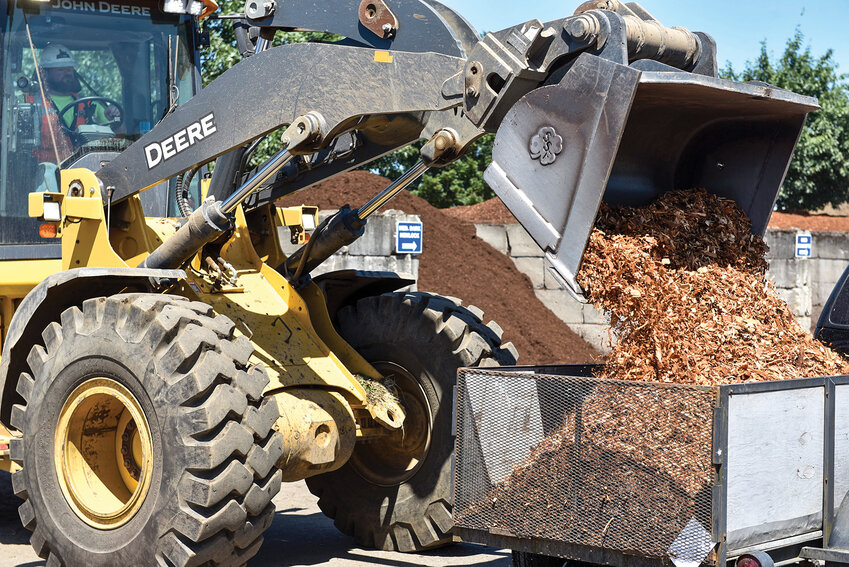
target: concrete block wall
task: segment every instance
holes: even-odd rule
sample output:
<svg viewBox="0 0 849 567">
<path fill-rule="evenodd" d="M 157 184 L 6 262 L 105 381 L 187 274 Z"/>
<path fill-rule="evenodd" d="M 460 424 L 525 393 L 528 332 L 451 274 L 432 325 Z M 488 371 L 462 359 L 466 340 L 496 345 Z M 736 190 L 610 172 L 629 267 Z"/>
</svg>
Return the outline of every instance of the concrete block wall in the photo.
<svg viewBox="0 0 849 567">
<path fill-rule="evenodd" d="M 612 337 L 609 331 L 609 317 L 590 305 L 581 303 L 573 299 L 569 293 L 561 287 L 549 270 L 549 263 L 544 257 L 543 252 L 522 226 L 515 224 L 506 225 L 476 225 L 477 236 L 510 257 L 518 269 L 528 276 L 540 301 L 570 327 L 573 331 L 602 352 L 610 351 Z"/>
<path fill-rule="evenodd" d="M 821 308 L 849 261 L 849 235 L 842 233 L 814 233 L 812 258 L 795 258 L 796 230 L 769 229 L 764 239 L 770 248 L 767 258 L 769 265 L 768 278 L 773 281 L 778 295 L 787 302 L 802 327 L 808 329 L 815 323 Z M 498 250 L 510 256 L 517 268 L 530 278 L 538 298 L 575 332 L 603 352 L 608 352 L 613 343 L 609 330 L 609 318 L 591 306 L 575 301 L 555 280 L 541 250 L 526 231 L 518 224 L 504 225 L 477 225 L 477 236 Z"/>
<path fill-rule="evenodd" d="M 840 277 L 849 265 L 849 233 L 839 232 L 813 232 L 812 257 L 810 263 L 812 299 L 812 320 L 815 325 L 823 307 Z"/>
<path fill-rule="evenodd" d="M 802 328 L 811 329 L 812 313 L 812 294 L 813 284 L 811 276 L 812 265 L 816 260 L 812 258 L 796 258 L 796 236 L 798 231 L 791 229 L 768 229 L 764 236 L 764 241 L 769 247 L 766 258 L 769 265 L 767 277 L 774 284 L 777 295 L 787 303 Z"/>
<path fill-rule="evenodd" d="M 312 272 L 313 276 L 332 271 L 351 269 L 371 271 L 390 271 L 411 279 L 417 279 L 419 262 L 418 255 L 405 253 L 399 254 L 395 251 L 395 233 L 397 222 L 420 221 L 419 215 L 410 215 L 394 209 L 372 215 L 369 219 L 365 233 L 351 245 L 344 247 Z M 284 253 L 290 254 L 300 247 L 288 242 L 288 229 L 284 229 Z M 319 218 L 320 222 L 336 211 L 320 211 Z M 427 227 L 424 228 L 423 238 L 427 238 Z M 415 285 L 405 289 L 416 290 Z"/>
<path fill-rule="evenodd" d="M 803 329 L 815 325 L 823 305 L 849 263 L 849 233 L 814 232 L 811 258 L 795 258 L 796 229 L 769 229 L 764 238 L 770 249 L 767 255 L 769 266 L 768 276 L 774 283 L 778 295 L 787 302 Z M 538 298 L 575 332 L 604 353 L 610 350 L 612 337 L 609 332 L 609 317 L 590 306 L 576 301 L 557 283 L 541 250 L 526 231 L 518 224 L 502 225 L 477 225 L 477 236 L 511 258 L 518 269 L 530 278 Z M 417 280 L 419 259 L 417 255 L 395 253 L 395 230 L 397 221 L 419 221 L 420 217 L 393 210 L 371 216 L 365 235 L 350 246 L 343 248 L 315 271 L 314 275 L 334 270 L 353 269 L 373 271 L 391 271 Z M 298 247 L 287 244 L 285 252 L 290 253 Z M 321 211 L 321 221 L 334 211 Z M 427 246 L 427 225 L 424 229 L 424 245 Z"/>
</svg>

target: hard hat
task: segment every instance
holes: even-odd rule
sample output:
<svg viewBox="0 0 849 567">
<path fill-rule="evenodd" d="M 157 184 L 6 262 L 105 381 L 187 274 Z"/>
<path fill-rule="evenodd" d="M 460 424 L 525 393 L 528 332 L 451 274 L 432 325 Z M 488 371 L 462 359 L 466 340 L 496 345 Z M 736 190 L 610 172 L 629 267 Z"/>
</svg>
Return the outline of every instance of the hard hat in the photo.
<svg viewBox="0 0 849 567">
<path fill-rule="evenodd" d="M 45 69 L 55 68 L 76 67 L 76 63 L 70 51 L 64 46 L 60 44 L 50 44 L 42 50 L 40 58 L 40 66 Z"/>
</svg>

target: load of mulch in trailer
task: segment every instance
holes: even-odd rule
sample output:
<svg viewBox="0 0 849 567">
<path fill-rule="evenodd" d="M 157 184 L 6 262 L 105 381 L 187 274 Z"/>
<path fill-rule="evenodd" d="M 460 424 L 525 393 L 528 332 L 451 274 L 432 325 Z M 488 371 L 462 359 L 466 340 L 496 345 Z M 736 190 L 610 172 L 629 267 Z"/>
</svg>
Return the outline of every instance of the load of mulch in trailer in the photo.
<svg viewBox="0 0 849 567">
<path fill-rule="evenodd" d="M 459 519 L 464 525 L 476 522 L 529 538 L 544 538 L 664 556 L 675 539 L 693 519 L 710 532 L 711 442 L 710 413 L 712 393 L 678 396 L 682 384 L 711 385 L 847 374 L 848 363 L 801 328 L 787 306 L 764 278 L 766 245 L 752 232 L 749 220 L 735 203 L 701 190 L 668 192 L 646 208 L 601 207 L 577 279 L 596 308 L 609 312 L 618 343 L 597 375 L 603 379 L 591 391 L 507 478 L 493 486 L 485 501 L 473 506 Z M 637 399 L 642 390 L 655 393 L 655 398 Z M 645 383 L 673 383 L 673 388 Z"/>
<path fill-rule="evenodd" d="M 447 215 L 445 210 L 435 208 L 423 199 L 403 191 L 382 209 L 395 209 L 420 216 L 424 224 L 423 252 L 420 256 L 418 289 L 460 298 L 467 305 L 475 305 L 504 329 L 504 341 L 513 342 L 519 352 L 521 364 L 586 363 L 597 360 L 598 353 L 538 300 L 529 279 L 517 269 L 510 259 L 477 237 L 474 224 Z M 321 183 L 278 201 L 279 206 L 314 205 L 324 209 L 334 209 L 347 204 L 355 208 L 363 205 L 390 183 L 387 179 L 364 171 L 353 171 Z"/>
<path fill-rule="evenodd" d="M 710 426 L 716 393 L 685 386 L 659 387 L 655 385 L 585 379 L 582 383 L 565 377 L 559 387 L 556 378 L 544 378 L 549 383 L 537 387 L 548 392 L 565 406 L 561 424 L 531 449 L 527 457 L 477 501 L 466 501 L 464 479 L 459 479 L 454 521 L 461 527 L 489 531 L 526 539 L 545 539 L 586 546 L 596 546 L 642 556 L 665 557 L 675 540 L 693 519 L 709 531 L 711 523 L 712 450 Z M 573 394 L 584 390 L 580 400 Z M 476 415 L 486 409 L 472 408 Z M 503 440 L 504 445 L 517 441 Z M 462 440 L 468 448 L 469 438 Z"/>
</svg>

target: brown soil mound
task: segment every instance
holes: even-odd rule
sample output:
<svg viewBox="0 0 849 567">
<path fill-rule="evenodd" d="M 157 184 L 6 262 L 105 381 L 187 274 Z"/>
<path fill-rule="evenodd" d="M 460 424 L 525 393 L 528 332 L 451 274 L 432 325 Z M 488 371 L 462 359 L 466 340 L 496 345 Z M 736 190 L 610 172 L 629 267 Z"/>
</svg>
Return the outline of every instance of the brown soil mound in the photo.
<svg viewBox="0 0 849 567">
<path fill-rule="evenodd" d="M 509 224 L 518 222 L 509 210 L 497 196 L 486 201 L 473 205 L 463 206 L 459 206 L 443 210 L 447 215 L 476 224 Z"/>
<path fill-rule="evenodd" d="M 584 363 L 596 361 L 598 354 L 594 348 L 574 333 L 536 298 L 530 280 L 517 270 L 510 259 L 478 238 L 473 224 L 447 215 L 424 200 L 403 191 L 385 207 L 419 215 L 424 223 L 424 247 L 419 266 L 419 289 L 460 298 L 467 304 L 476 305 L 504 328 L 504 340 L 513 342 L 519 351 L 521 364 Z M 385 178 L 363 171 L 355 171 L 324 182 L 300 193 L 286 197 L 278 202 L 281 206 L 293 206 L 306 203 L 324 208 L 337 208 L 346 204 L 358 208 L 390 183 Z"/>
<path fill-rule="evenodd" d="M 839 356 L 814 339 L 798 325 L 786 303 L 776 296 L 771 284 L 764 281 L 766 247 L 760 237 L 751 234 L 749 220 L 734 202 L 701 190 L 668 192 L 646 208 L 602 207 L 587 248 L 578 278 L 595 307 L 610 312 L 619 341 L 600 374 L 607 378 L 685 383 L 714 384 L 845 374 L 849 367 Z"/>
<path fill-rule="evenodd" d="M 806 213 L 788 213 L 774 212 L 770 218 L 769 226 L 774 228 L 789 229 L 797 229 L 815 231 L 832 231 L 845 232 L 849 231 L 849 217 Z M 475 205 L 465 206 L 460 206 L 444 210 L 448 215 L 477 224 L 508 224 L 518 222 L 505 205 L 496 197 Z"/>
</svg>

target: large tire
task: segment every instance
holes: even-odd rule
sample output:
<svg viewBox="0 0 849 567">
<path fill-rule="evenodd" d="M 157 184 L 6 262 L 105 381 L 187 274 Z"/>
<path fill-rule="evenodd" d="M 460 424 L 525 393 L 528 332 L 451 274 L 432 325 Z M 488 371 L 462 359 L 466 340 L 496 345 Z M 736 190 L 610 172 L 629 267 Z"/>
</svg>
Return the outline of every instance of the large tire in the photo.
<svg viewBox="0 0 849 567">
<path fill-rule="evenodd" d="M 13 409 L 12 424 L 24 433 L 12 446 L 12 457 L 24 467 L 12 477 L 15 493 L 24 500 L 18 511 L 25 526 L 32 530 L 31 544 L 49 566 L 188 565 L 242 565 L 260 549 L 263 531 L 270 525 L 275 511 L 271 499 L 279 491 L 281 475 L 274 465 L 282 454 L 282 438 L 274 429 L 277 407 L 262 396 L 268 377 L 261 367 L 247 367 L 253 346 L 243 337 L 235 337 L 233 323 L 224 316 L 216 316 L 209 306 L 179 297 L 147 294 L 128 294 L 88 300 L 63 312 L 59 323 L 51 323 L 43 332 L 44 346 L 34 346 L 27 358 L 31 372 L 22 374 L 17 388 L 26 403 Z M 104 483 L 117 500 L 105 505 L 98 482 Z"/>
<path fill-rule="evenodd" d="M 453 392 L 458 368 L 515 364 L 517 355 L 511 344 L 501 345 L 501 329 L 493 323 L 482 324 L 482 312 L 474 307 L 464 308 L 458 300 L 424 293 L 394 293 L 376 297 L 368 297 L 339 311 L 337 319 L 340 334 L 386 377 L 390 378 L 407 414 L 403 432 L 381 440 L 358 443 L 350 460 L 339 470 L 307 479 L 308 488 L 319 497 L 319 507 L 343 533 L 353 536 L 359 545 L 409 552 L 435 547 L 450 542 L 452 525 L 450 489 L 454 441 L 451 428 Z"/>
</svg>

